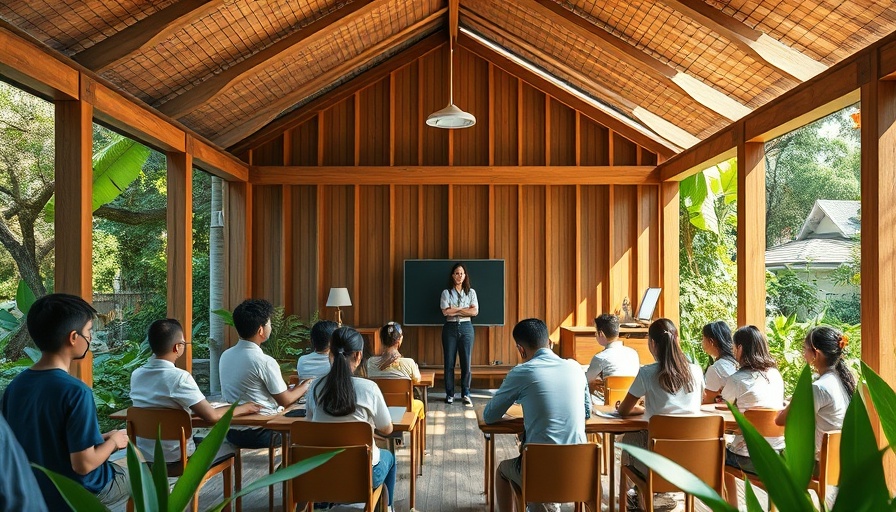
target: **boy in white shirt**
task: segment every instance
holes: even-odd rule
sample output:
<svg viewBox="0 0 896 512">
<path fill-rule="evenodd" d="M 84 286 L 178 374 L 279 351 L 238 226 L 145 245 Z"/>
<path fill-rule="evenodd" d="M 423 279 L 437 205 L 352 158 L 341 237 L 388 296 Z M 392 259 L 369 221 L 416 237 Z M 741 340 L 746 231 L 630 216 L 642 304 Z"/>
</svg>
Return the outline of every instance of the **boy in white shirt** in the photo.
<svg viewBox="0 0 896 512">
<path fill-rule="evenodd" d="M 608 314 L 602 314 L 595 319 L 597 341 L 604 349 L 593 357 L 586 373 L 586 378 L 589 384 L 589 388 L 595 396 L 595 401 L 603 403 L 603 396 L 601 392 L 604 377 L 613 376 L 636 376 L 640 368 L 640 363 L 637 351 L 624 345 L 619 339 L 619 320 L 616 315 Z"/>
<path fill-rule="evenodd" d="M 203 394 L 190 373 L 175 366 L 175 361 L 185 353 L 186 342 L 181 324 L 175 318 L 154 321 L 148 329 L 148 339 L 153 355 L 145 364 L 132 373 L 130 395 L 134 406 L 143 408 L 154 407 L 177 409 L 182 409 L 198 416 L 209 423 L 216 423 L 228 409 L 224 407 L 213 408 Z M 176 462 L 180 460 L 179 441 L 161 441 L 166 463 Z M 146 461 L 153 462 L 155 439 L 137 438 L 137 446 L 143 454 Z M 234 416 L 257 413 L 260 409 L 259 404 L 247 403 L 237 407 L 234 412 Z M 187 454 L 191 455 L 196 448 L 191 436 L 188 440 Z"/>
<path fill-rule="evenodd" d="M 313 325 L 311 330 L 310 337 L 311 344 L 314 352 L 299 357 L 297 363 L 297 374 L 300 379 L 313 379 L 318 378 L 329 373 L 331 365 L 329 355 L 330 338 L 334 332 L 338 327 L 338 323 L 327 320 L 320 320 Z"/>
</svg>

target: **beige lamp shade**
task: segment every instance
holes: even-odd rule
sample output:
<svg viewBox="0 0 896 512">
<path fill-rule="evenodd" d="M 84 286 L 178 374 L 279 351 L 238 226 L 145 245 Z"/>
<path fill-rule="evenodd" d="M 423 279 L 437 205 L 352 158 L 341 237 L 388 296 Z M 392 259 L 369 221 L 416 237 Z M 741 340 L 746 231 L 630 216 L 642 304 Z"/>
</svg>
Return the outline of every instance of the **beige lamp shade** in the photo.
<svg viewBox="0 0 896 512">
<path fill-rule="evenodd" d="M 347 288 L 330 288 L 329 294 L 326 305 L 328 307 L 340 307 L 353 306 Z"/>
</svg>

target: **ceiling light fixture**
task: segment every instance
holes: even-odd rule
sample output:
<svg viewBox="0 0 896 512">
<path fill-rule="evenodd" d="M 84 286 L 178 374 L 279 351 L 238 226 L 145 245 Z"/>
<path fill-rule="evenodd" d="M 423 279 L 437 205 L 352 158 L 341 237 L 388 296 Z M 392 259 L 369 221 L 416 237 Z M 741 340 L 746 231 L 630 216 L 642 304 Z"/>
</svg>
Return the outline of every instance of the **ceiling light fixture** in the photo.
<svg viewBox="0 0 896 512">
<path fill-rule="evenodd" d="M 448 129 L 466 128 L 475 125 L 476 121 L 475 116 L 462 110 L 453 103 L 453 38 L 449 39 L 450 49 L 449 72 L 450 73 L 449 92 L 449 102 L 446 107 L 429 115 L 426 120 L 426 124 L 432 127 Z"/>
</svg>

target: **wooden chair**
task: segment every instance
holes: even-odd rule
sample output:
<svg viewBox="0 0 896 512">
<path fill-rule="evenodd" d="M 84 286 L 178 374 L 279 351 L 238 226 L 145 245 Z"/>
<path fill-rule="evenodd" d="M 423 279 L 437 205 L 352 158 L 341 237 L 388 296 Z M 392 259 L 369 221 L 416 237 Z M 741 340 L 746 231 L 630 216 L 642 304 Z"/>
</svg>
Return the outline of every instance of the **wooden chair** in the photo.
<svg viewBox="0 0 896 512">
<path fill-rule="evenodd" d="M 323 465 L 291 481 L 291 491 L 287 511 L 293 511 L 297 503 L 306 503 L 310 512 L 314 502 L 365 503 L 365 511 L 372 512 L 377 501 L 384 511 L 386 506 L 382 485 L 374 489 L 372 485 L 372 471 L 371 448 L 373 444 L 373 430 L 367 422 L 327 423 L 304 421 L 294 423 L 291 427 L 291 439 L 298 442 L 291 445 L 288 459 L 289 463 L 338 449 L 345 450 Z"/>
<path fill-rule="evenodd" d="M 725 444 L 724 433 L 724 421 L 721 415 L 689 416 L 678 416 L 656 415 L 650 418 L 648 430 L 648 448 L 653 451 L 677 463 L 694 474 L 719 493 L 723 493 L 723 473 Z M 619 490 L 621 512 L 626 512 L 626 479 L 631 480 L 644 494 L 648 512 L 653 512 L 653 495 L 658 492 L 680 492 L 682 491 L 649 469 L 647 475 L 642 475 L 631 466 L 623 466 Z M 694 510 L 693 496 L 686 495 L 685 506 L 687 510 Z"/>
<path fill-rule="evenodd" d="M 516 510 L 526 510 L 526 503 L 575 503 L 575 511 L 581 512 L 584 504 L 592 512 L 600 512 L 601 488 L 600 476 L 601 446 L 588 443 L 573 445 L 538 444 L 527 444 L 523 447 L 522 460 L 522 488 L 514 487 L 514 495 L 517 505 Z"/>
<path fill-rule="evenodd" d="M 634 376 L 609 376 L 603 379 L 603 387 L 604 403 L 607 405 L 612 405 L 623 400 L 626 396 L 635 378 Z"/>
<path fill-rule="evenodd" d="M 168 476 L 175 477 L 182 475 L 188 461 L 187 450 L 187 439 L 192 436 L 191 414 L 181 409 L 155 408 L 144 408 L 130 407 L 127 412 L 127 431 L 130 441 L 136 445 L 136 437 L 151 439 L 156 439 L 161 428 L 161 440 L 178 441 L 180 445 L 180 464 L 168 463 Z M 215 461 L 208 471 L 203 477 L 192 502 L 192 511 L 199 512 L 199 491 L 206 481 L 218 474 L 222 474 L 224 498 L 229 497 L 233 494 L 233 473 L 235 457 L 232 455 Z M 133 501 L 129 498 L 127 506 L 128 511 L 133 510 Z M 241 478 L 237 472 L 237 479 Z"/>
<path fill-rule="evenodd" d="M 775 420 L 781 410 L 769 408 L 752 408 L 744 411 L 744 416 L 757 430 L 764 437 L 779 437 L 784 435 L 784 426 L 776 425 Z M 738 497 L 736 479 L 744 480 L 749 479 L 751 484 L 755 487 L 764 489 L 764 485 L 755 474 L 745 472 L 739 468 L 725 465 L 725 485 L 727 501 L 737 508 L 738 502 Z M 769 506 L 770 510 L 775 510 L 774 506 L 769 497 Z"/>
<path fill-rule="evenodd" d="M 837 486 L 840 474 L 840 451 L 841 431 L 832 431 L 823 433 L 818 462 L 819 467 L 818 478 L 813 477 L 809 483 L 809 488 L 815 491 L 818 496 L 820 505 L 823 507 L 826 500 L 828 486 Z"/>
<path fill-rule="evenodd" d="M 413 399 L 413 383 L 411 380 L 402 378 L 371 378 L 370 380 L 376 383 L 384 396 L 387 406 L 403 407 L 417 415 L 421 419 L 420 424 L 421 428 L 420 437 L 425 439 L 426 433 L 426 420 L 424 412 L 424 405 L 421 401 Z M 422 475 L 423 453 L 424 442 L 419 442 L 411 449 L 417 449 L 418 475 Z M 394 441 L 402 437 L 403 433 L 397 432 L 390 436 L 389 435 L 390 451 L 395 452 Z"/>
</svg>

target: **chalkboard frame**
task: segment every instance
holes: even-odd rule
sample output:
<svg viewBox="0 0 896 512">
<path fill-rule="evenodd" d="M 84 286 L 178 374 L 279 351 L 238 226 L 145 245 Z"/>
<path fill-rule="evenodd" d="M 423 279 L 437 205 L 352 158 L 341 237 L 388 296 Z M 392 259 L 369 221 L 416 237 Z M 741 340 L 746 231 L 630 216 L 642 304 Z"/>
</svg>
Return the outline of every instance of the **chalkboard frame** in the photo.
<svg viewBox="0 0 896 512">
<path fill-rule="evenodd" d="M 452 265 L 459 262 L 465 265 L 470 275 L 472 287 L 477 293 L 480 304 L 480 314 L 471 319 L 475 326 L 505 326 L 506 309 L 505 304 L 506 267 L 504 259 L 405 259 L 404 263 L 403 286 L 403 324 L 409 326 L 440 326 L 444 324 L 444 317 L 438 307 L 438 303 L 441 292 L 445 289 Z M 432 310 L 427 310 L 425 315 L 413 309 L 408 310 L 409 299 L 411 304 L 433 304 Z M 500 293 L 494 293 L 496 286 Z"/>
</svg>

